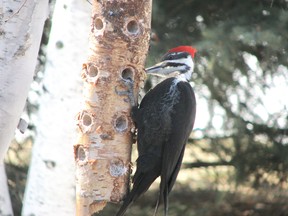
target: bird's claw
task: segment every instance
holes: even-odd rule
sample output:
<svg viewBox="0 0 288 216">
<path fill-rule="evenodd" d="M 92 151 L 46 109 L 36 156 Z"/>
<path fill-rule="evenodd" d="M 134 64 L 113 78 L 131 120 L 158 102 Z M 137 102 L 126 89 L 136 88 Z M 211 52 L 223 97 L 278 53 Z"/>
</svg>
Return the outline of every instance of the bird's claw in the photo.
<svg viewBox="0 0 288 216">
<path fill-rule="evenodd" d="M 115 88 L 116 95 L 117 94 L 121 96 L 126 96 L 129 98 L 124 99 L 124 101 L 131 104 L 131 106 L 135 106 L 136 102 L 135 104 L 134 92 L 133 94 L 134 91 L 133 86 L 134 88 L 134 84 L 133 80 L 129 79 L 123 79 L 123 83 L 127 88 L 128 89 L 123 91 L 117 90 L 117 85 Z"/>
</svg>

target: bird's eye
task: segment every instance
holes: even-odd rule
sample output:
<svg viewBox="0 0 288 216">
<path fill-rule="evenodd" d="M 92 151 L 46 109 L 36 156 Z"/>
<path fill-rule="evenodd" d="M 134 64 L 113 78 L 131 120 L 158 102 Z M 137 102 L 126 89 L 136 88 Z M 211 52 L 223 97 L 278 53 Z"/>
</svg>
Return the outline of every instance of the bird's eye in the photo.
<svg viewBox="0 0 288 216">
<path fill-rule="evenodd" d="M 172 55 L 168 55 L 166 58 L 166 60 L 173 60 L 173 56 Z"/>
</svg>

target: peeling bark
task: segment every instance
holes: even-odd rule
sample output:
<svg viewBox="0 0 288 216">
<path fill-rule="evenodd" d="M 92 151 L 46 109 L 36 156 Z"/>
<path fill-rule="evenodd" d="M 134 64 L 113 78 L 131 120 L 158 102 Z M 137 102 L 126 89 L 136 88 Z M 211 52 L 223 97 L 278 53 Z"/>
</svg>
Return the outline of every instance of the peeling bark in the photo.
<svg viewBox="0 0 288 216">
<path fill-rule="evenodd" d="M 38 1 L 30 0 L 18 1 L 5 0 L 1 1 L 0 12 L 0 93 L 0 179 L 0 215 L 13 215 L 8 190 L 3 161 L 11 140 L 13 139 L 14 133 L 24 108 L 30 85 L 32 81 L 36 64 L 44 23 L 48 15 L 48 0 Z"/>
<path fill-rule="evenodd" d="M 91 32 L 90 33 L 90 53 L 87 62 L 83 64 L 82 77 L 84 81 L 84 93 L 85 101 L 83 110 L 79 111 L 77 124 L 79 131 L 79 138 L 77 144 L 74 145 L 74 152 L 76 164 L 76 206 L 77 215 L 88 215 L 99 211 L 104 208 L 107 202 L 118 202 L 122 200 L 127 191 L 128 187 L 130 170 L 131 148 L 133 137 L 133 130 L 134 126 L 130 115 L 131 105 L 127 96 L 117 94 L 116 91 L 128 91 L 127 82 L 134 80 L 133 92 L 137 97 L 139 88 L 143 85 L 145 77 L 144 66 L 149 43 L 151 16 L 151 0 L 128 1 L 122 0 L 116 0 L 112 1 L 93 1 Z"/>
</svg>

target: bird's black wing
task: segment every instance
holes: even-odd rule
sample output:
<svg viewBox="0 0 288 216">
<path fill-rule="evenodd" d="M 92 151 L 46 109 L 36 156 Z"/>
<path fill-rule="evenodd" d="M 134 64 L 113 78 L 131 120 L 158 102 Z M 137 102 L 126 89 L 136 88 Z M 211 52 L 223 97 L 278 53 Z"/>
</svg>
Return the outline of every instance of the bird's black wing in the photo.
<svg viewBox="0 0 288 216">
<path fill-rule="evenodd" d="M 144 174 L 148 174 L 152 173 L 158 177 L 161 173 L 162 156 L 163 152 L 163 146 L 171 129 L 171 118 L 167 116 L 164 104 L 165 104 L 165 97 L 171 86 L 174 78 L 169 78 L 160 83 L 147 93 L 141 102 L 136 114 L 134 115 L 138 130 L 137 139 L 138 156 L 137 163 L 137 169 L 132 182 L 135 182 L 139 175 Z M 155 172 L 156 169 L 159 172 Z"/>
<path fill-rule="evenodd" d="M 194 123 L 195 119 L 196 109 L 196 101 L 194 92 L 192 88 L 189 83 L 185 82 L 178 82 L 177 86 L 180 93 L 180 98 L 178 103 L 174 106 L 171 119 L 172 119 L 172 128 L 166 143 L 163 147 L 163 152 L 161 172 L 160 197 L 159 198 L 161 202 L 164 198 L 165 216 L 168 209 L 168 195 L 172 188 L 176 180 L 182 161 L 184 153 L 186 143 L 193 128 Z"/>
<path fill-rule="evenodd" d="M 131 203 L 132 203 L 140 196 L 147 191 L 150 186 L 161 173 L 162 150 L 168 133 L 171 131 L 164 128 L 168 125 L 171 125 L 171 121 L 161 114 L 163 114 L 163 100 L 160 99 L 168 93 L 173 79 L 169 78 L 160 83 L 147 93 L 141 102 L 139 108 L 135 107 L 133 109 L 132 117 L 136 124 L 138 130 L 137 139 L 138 156 L 137 163 L 137 168 L 132 181 L 133 183 L 133 187 L 131 191 L 124 200 L 124 202 L 116 216 L 122 216 Z"/>
<path fill-rule="evenodd" d="M 165 100 L 163 99 L 167 94 L 172 83 L 175 78 L 168 78 L 157 85 L 152 89 L 148 92 L 142 100 L 137 113 L 136 118 L 136 122 L 138 129 L 137 142 L 138 152 L 140 155 L 147 152 L 150 146 L 158 147 L 162 145 L 170 130 L 171 129 L 166 127 L 172 125 L 170 120 L 167 116 L 163 115 L 165 105 L 164 107 Z"/>
</svg>

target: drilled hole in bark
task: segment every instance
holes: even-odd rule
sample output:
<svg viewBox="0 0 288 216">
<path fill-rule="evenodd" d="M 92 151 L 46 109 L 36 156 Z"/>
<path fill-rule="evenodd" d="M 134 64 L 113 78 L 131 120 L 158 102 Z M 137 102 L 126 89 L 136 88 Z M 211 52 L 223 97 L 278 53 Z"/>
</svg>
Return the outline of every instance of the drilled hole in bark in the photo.
<svg viewBox="0 0 288 216">
<path fill-rule="evenodd" d="M 86 114 L 84 114 L 82 118 L 83 125 L 86 126 L 90 126 L 92 123 L 92 119 L 90 115 Z"/>
<path fill-rule="evenodd" d="M 91 65 L 88 67 L 88 71 L 86 72 L 88 72 L 88 76 L 92 77 L 96 77 L 98 74 L 98 69 L 95 65 Z"/>
<path fill-rule="evenodd" d="M 122 78 L 126 80 L 133 81 L 134 75 L 134 70 L 131 68 L 125 68 L 122 72 L 121 77 L 122 75 Z"/>
<path fill-rule="evenodd" d="M 84 147 L 79 146 L 77 150 L 77 157 L 80 161 L 84 161 L 86 157 L 85 152 L 83 148 Z"/>
<path fill-rule="evenodd" d="M 118 132 L 122 132 L 126 130 L 128 126 L 128 122 L 126 117 L 124 116 L 120 116 L 119 118 L 118 116 L 115 122 L 115 127 Z"/>
<path fill-rule="evenodd" d="M 128 21 L 127 28 L 128 32 L 131 34 L 137 34 L 139 31 L 139 26 L 137 21 L 133 20 L 132 19 L 129 23 Z"/>
<path fill-rule="evenodd" d="M 121 160 L 115 159 L 117 160 L 112 160 L 110 163 L 110 175 L 114 177 L 122 176 L 123 175 L 127 172 L 127 168 L 124 165 L 123 161 Z"/>
<path fill-rule="evenodd" d="M 95 18 L 94 23 L 95 28 L 98 30 L 102 30 L 104 26 L 102 19 L 98 18 Z"/>
</svg>

